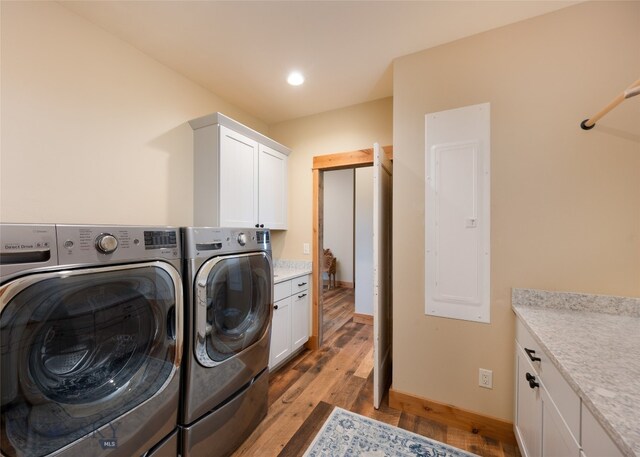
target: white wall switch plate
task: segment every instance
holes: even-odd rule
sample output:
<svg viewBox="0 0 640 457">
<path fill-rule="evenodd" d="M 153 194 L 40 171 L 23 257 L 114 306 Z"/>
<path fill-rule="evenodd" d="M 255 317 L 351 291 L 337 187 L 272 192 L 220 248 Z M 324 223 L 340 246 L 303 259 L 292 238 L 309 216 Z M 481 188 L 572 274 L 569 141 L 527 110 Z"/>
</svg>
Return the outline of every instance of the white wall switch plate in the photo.
<svg viewBox="0 0 640 457">
<path fill-rule="evenodd" d="M 303 243 L 303 254 L 310 254 L 310 244 L 308 243 Z"/>
</svg>

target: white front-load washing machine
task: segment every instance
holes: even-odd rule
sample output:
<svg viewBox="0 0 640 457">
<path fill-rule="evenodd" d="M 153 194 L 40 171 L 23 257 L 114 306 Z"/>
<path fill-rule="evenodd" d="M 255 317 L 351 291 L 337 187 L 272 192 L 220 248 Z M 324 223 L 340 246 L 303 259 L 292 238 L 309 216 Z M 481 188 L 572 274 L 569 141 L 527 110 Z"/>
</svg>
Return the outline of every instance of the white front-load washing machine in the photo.
<svg viewBox="0 0 640 457">
<path fill-rule="evenodd" d="M 32 456 L 88 457 L 175 456 L 178 448 L 177 417 L 179 401 L 183 300 L 181 269 L 181 236 L 179 228 L 69 225 L 1 224 L 0 229 L 0 274 L 1 456 Z"/>
</svg>

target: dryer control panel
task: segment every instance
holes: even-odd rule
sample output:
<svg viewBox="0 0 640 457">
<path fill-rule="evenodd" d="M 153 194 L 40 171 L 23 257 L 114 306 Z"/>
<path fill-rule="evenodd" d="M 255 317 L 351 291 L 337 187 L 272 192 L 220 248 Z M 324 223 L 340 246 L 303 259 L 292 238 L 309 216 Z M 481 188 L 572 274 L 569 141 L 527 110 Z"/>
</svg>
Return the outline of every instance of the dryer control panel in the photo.
<svg viewBox="0 0 640 457">
<path fill-rule="evenodd" d="M 61 264 L 98 263 L 108 263 L 162 258 L 170 260 L 180 258 L 180 229 L 175 227 L 110 226 L 57 225 L 57 232 L 59 260 Z"/>
</svg>

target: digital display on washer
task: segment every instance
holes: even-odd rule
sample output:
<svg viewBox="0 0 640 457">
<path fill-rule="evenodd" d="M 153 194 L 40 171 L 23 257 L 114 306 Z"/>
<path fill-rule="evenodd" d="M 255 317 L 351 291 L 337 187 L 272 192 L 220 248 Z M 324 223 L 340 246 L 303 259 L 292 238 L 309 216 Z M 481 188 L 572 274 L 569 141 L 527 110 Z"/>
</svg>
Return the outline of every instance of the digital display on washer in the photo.
<svg viewBox="0 0 640 457">
<path fill-rule="evenodd" d="M 260 244 L 265 243 L 269 243 L 270 241 L 269 231 L 257 231 L 256 234 L 257 242 Z"/>
<path fill-rule="evenodd" d="M 172 230 L 167 230 L 165 231 L 144 231 L 144 237 L 145 249 L 172 248 L 177 247 L 177 238 L 176 231 Z"/>
</svg>

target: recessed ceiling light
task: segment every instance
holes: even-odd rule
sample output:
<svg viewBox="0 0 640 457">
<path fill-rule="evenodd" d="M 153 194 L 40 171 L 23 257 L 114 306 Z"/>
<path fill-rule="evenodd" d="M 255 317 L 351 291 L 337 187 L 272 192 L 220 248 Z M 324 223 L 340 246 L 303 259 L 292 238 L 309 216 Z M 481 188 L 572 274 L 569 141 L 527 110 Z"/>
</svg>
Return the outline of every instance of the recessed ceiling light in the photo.
<svg viewBox="0 0 640 457">
<path fill-rule="evenodd" d="M 304 77 L 300 72 L 294 71 L 289 74 L 287 78 L 287 82 L 291 85 L 296 86 L 298 86 L 304 83 Z"/>
</svg>

